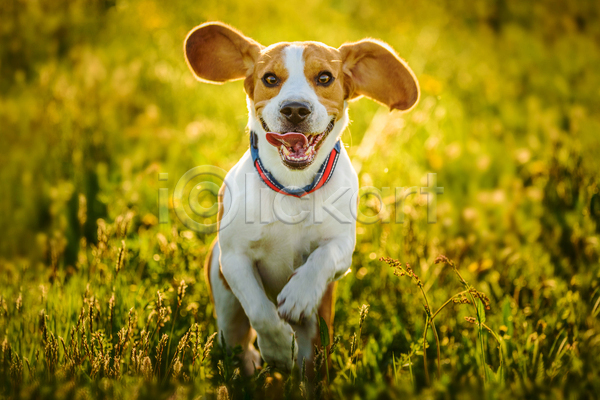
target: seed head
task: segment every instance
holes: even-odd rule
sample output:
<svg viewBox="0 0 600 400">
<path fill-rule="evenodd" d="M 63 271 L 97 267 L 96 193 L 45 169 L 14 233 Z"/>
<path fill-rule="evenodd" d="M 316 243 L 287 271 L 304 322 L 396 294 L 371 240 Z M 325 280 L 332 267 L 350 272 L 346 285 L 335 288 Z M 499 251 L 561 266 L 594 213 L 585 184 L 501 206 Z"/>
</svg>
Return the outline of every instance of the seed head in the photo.
<svg viewBox="0 0 600 400">
<path fill-rule="evenodd" d="M 362 326 L 368 314 L 369 309 L 369 305 L 367 305 L 363 304 L 360 310 L 360 318 L 359 327 L 362 328 Z"/>
<path fill-rule="evenodd" d="M 444 263 L 452 266 L 453 264 L 453 262 L 444 255 L 439 255 L 435 260 L 434 262 L 437 264 L 440 263 Z"/>
<path fill-rule="evenodd" d="M 177 296 L 178 306 L 181 306 L 185 293 L 187 286 L 184 280 L 181 280 L 177 292 Z"/>
<path fill-rule="evenodd" d="M 325 355 L 323 349 L 316 345 L 314 347 L 314 370 L 316 374 L 318 374 L 325 361 Z"/>
<path fill-rule="evenodd" d="M 159 290 L 158 292 L 157 290 L 157 307 L 158 309 L 162 308 L 163 301 L 163 297 Z"/>
<path fill-rule="evenodd" d="M 115 298 L 115 293 L 113 292 L 111 297 L 109 300 L 109 316 L 111 323 L 111 327 L 114 316 Z"/>
<path fill-rule="evenodd" d="M 208 338 L 206 343 L 204 347 L 203 355 L 201 361 L 202 363 L 208 356 L 213 346 L 214 340 L 217 334 L 217 332 L 215 332 Z"/>
<path fill-rule="evenodd" d="M 478 298 L 481 300 L 484 306 L 485 310 L 489 310 L 491 309 L 490 304 L 490 300 L 485 293 L 477 291 L 475 288 L 471 287 L 469 290 L 469 292 L 473 297 Z"/>
<path fill-rule="evenodd" d="M 329 354 L 333 354 L 334 352 L 341 340 L 341 336 L 337 335 L 338 336 L 335 336 L 332 343 L 330 347 Z"/>
<path fill-rule="evenodd" d="M 41 302 L 44 303 L 46 299 L 46 289 L 44 285 L 43 284 L 39 286 L 41 293 Z"/>
<path fill-rule="evenodd" d="M 471 303 L 469 299 L 463 294 L 462 293 L 457 295 L 456 294 L 453 298 L 452 296 L 452 302 L 456 304 L 469 304 Z"/>
<path fill-rule="evenodd" d="M 146 356 L 142 361 L 140 369 L 143 376 L 148 382 L 152 379 L 153 373 L 152 363 L 150 357 Z"/>
<path fill-rule="evenodd" d="M 192 329 L 194 332 L 195 341 L 194 345 L 192 349 L 192 365 L 194 365 L 195 361 L 199 356 L 201 348 L 200 339 L 200 328 L 199 324 L 195 323 Z"/>
<path fill-rule="evenodd" d="M 122 268 L 125 256 L 125 242 L 126 241 L 122 240 L 122 245 L 120 249 L 119 250 L 115 267 L 116 274 L 118 274 Z"/>
<path fill-rule="evenodd" d="M 156 348 L 156 362 L 157 368 L 160 368 L 162 357 L 163 352 L 168 340 L 168 336 L 167 334 L 163 334 Z"/>
<path fill-rule="evenodd" d="M 19 292 L 19 295 L 15 302 L 15 305 L 17 313 L 20 313 L 22 309 L 22 304 L 23 300 L 22 298 L 22 294 L 23 293 Z"/>
</svg>

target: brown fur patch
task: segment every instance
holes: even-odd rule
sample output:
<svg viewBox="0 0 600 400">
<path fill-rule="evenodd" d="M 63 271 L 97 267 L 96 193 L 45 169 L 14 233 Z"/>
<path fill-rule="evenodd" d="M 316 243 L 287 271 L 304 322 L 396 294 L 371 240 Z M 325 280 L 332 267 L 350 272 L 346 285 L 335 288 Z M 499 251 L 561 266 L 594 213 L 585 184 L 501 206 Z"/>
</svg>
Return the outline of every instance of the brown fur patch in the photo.
<svg viewBox="0 0 600 400">
<path fill-rule="evenodd" d="M 222 186 L 219 191 L 218 196 L 218 213 L 217 218 L 218 216 L 217 223 L 218 231 L 220 231 L 220 223 L 222 219 L 224 211 L 223 202 L 226 185 L 222 185 Z M 220 266 L 220 261 L 219 264 L 219 277 L 222 281 L 224 285 L 224 286 L 227 290 L 231 290 L 222 272 L 222 270 Z"/>
<path fill-rule="evenodd" d="M 204 264 L 205 275 L 205 279 L 207 284 L 212 302 L 214 303 L 214 300 L 210 278 L 212 255 L 213 257 L 214 248 L 218 242 L 218 237 L 213 240 L 213 241 L 210 247 L 206 258 Z M 224 184 L 220 189 L 218 195 L 218 205 L 217 226 L 219 231 L 220 226 L 220 222 L 222 218 L 223 214 L 223 200 L 224 192 L 226 187 Z M 221 279 L 224 286 L 227 290 L 231 290 L 221 270 L 219 272 L 219 278 Z"/>
<path fill-rule="evenodd" d="M 304 66 L 304 73 L 307 80 L 317 95 L 321 104 L 326 108 L 329 115 L 335 115 L 337 120 L 343 116 L 343 105 L 345 99 L 344 86 L 344 76 L 342 68 L 342 60 L 339 51 L 336 49 L 317 42 L 307 42 L 303 52 Z M 317 84 L 317 78 L 324 72 L 330 72 L 335 80 L 330 85 L 326 86 Z"/>
<path fill-rule="evenodd" d="M 204 272 L 205 278 L 209 292 L 210 298 L 211 298 L 211 302 L 214 303 L 214 299 L 212 289 L 210 278 L 211 264 L 214 248 L 217 243 L 217 238 L 215 238 L 209 248 L 209 250 L 206 259 L 205 257 L 204 268 Z"/>
<path fill-rule="evenodd" d="M 331 347 L 331 343 L 333 342 L 333 326 L 335 310 L 335 293 L 337 286 L 337 282 L 331 282 L 328 286 L 324 294 L 318 309 L 318 317 L 323 318 L 325 321 L 328 328 L 330 346 L 329 344 L 326 349 L 327 353 L 328 353 Z M 315 345 L 320 348 L 322 345 L 319 327 L 320 318 L 317 322 L 317 332 L 315 337 L 313 338 L 312 343 L 313 349 Z M 325 380 L 327 375 L 325 368 L 331 368 L 331 361 L 329 357 L 327 359 L 327 364 L 324 364 L 321 370 L 321 378 Z M 314 365 L 312 361 L 306 365 L 307 376 L 312 379 L 314 372 Z"/>
<path fill-rule="evenodd" d="M 318 315 L 324 319 L 328 327 L 330 339 L 330 344 L 333 340 L 333 324 L 335 313 L 335 293 L 337 286 L 337 282 L 331 282 L 328 286 L 324 294 L 320 305 L 318 309 Z M 320 336 L 321 335 L 317 335 L 317 344 L 321 346 Z"/>
<path fill-rule="evenodd" d="M 223 202 L 226 186 L 224 183 L 220 188 L 218 194 L 218 204 L 217 225 L 217 232 L 221 231 L 220 230 L 220 225 L 223 215 L 224 211 Z"/>
<path fill-rule="evenodd" d="M 289 76 L 289 72 L 285 66 L 283 54 L 284 50 L 290 43 L 280 43 L 263 50 L 258 58 L 254 69 L 253 80 L 253 98 L 255 105 L 256 114 L 260 116 L 262 110 L 272 98 L 278 95 L 282 86 Z M 268 73 L 272 73 L 278 77 L 279 81 L 278 85 L 274 87 L 267 87 L 262 81 L 263 76 Z"/>
</svg>

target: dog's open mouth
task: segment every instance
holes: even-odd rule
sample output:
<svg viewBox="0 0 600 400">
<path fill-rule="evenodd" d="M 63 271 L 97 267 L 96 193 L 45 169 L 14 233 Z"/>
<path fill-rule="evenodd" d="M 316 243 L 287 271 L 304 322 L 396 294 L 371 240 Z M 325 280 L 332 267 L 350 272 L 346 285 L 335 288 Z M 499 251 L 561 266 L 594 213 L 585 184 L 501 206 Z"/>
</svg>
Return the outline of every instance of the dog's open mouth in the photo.
<svg viewBox="0 0 600 400">
<path fill-rule="evenodd" d="M 334 119 L 332 119 L 328 125 L 325 131 L 317 134 L 294 132 L 278 133 L 269 131 L 263 121 L 263 125 L 266 131 L 266 139 L 272 145 L 278 148 L 282 161 L 289 167 L 293 169 L 302 169 L 307 167 L 313 162 L 320 147 L 324 140 L 334 127 Z"/>
</svg>

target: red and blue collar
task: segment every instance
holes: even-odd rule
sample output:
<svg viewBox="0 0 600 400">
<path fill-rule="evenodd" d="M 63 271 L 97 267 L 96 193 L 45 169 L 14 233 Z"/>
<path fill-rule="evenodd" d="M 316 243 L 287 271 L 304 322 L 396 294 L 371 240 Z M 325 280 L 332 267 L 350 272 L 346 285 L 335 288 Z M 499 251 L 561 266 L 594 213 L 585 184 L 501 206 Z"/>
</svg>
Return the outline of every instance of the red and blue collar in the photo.
<svg viewBox="0 0 600 400">
<path fill-rule="evenodd" d="M 329 181 L 334 172 L 341 149 L 341 141 L 339 140 L 336 142 L 334 147 L 321 166 L 312 182 L 308 185 L 302 188 L 289 188 L 284 186 L 277 181 L 269 171 L 264 168 L 258 153 L 258 137 L 255 132 L 250 131 L 250 148 L 254 166 L 262 180 L 268 187 L 275 191 L 286 195 L 300 198 L 319 189 Z"/>
</svg>

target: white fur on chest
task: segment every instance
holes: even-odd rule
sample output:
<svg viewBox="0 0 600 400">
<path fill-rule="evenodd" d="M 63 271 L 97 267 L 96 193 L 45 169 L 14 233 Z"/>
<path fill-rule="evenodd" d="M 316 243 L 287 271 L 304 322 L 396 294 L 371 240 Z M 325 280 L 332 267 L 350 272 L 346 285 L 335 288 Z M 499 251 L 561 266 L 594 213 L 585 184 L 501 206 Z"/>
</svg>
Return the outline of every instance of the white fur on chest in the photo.
<svg viewBox="0 0 600 400">
<path fill-rule="evenodd" d="M 346 152 L 342 149 L 337 167 L 329 182 L 320 189 L 301 198 L 278 194 L 263 183 L 255 170 L 248 151 L 227 175 L 226 180 L 236 191 L 233 197 L 226 192 L 224 199 L 224 210 L 236 210 L 229 224 L 219 232 L 219 242 L 224 250 L 243 253 L 253 262 L 268 297 L 273 301 L 296 269 L 303 265 L 313 251 L 333 238 L 347 237 L 354 242 L 355 234 L 354 218 L 356 206 L 353 195 L 358 189 L 357 178 Z M 234 201 L 239 204 L 232 207 Z"/>
<path fill-rule="evenodd" d="M 248 254 L 255 264 L 256 269 L 261 278 L 267 296 L 274 302 L 278 294 L 288 281 L 292 273 L 306 262 L 307 257 L 317 248 L 319 241 L 319 236 L 315 229 L 303 224 L 291 226 L 277 221 L 263 227 L 260 231 L 260 239 L 249 242 Z"/>
</svg>

